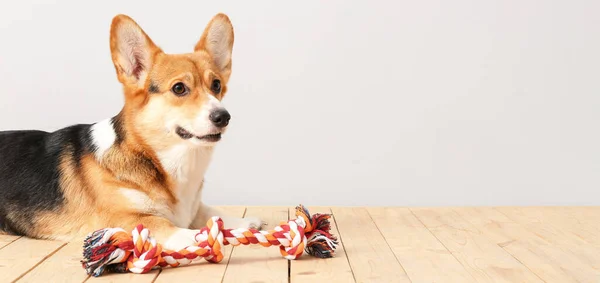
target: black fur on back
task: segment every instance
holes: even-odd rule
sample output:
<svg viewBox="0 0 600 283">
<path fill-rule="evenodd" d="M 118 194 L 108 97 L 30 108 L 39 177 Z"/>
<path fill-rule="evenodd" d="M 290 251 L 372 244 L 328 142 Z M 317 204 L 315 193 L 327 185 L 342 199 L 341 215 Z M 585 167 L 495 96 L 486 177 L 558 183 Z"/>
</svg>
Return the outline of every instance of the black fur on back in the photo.
<svg viewBox="0 0 600 283">
<path fill-rule="evenodd" d="M 58 168 L 62 158 L 69 156 L 78 169 L 83 155 L 96 151 L 91 138 L 91 125 L 82 125 L 69 126 L 51 133 L 42 131 L 29 130 L 0 132 L 0 230 L 13 234 L 30 236 L 28 232 L 33 225 L 36 213 L 47 211 L 58 211 L 64 202 L 64 196 L 59 184 L 61 173 Z"/>
</svg>

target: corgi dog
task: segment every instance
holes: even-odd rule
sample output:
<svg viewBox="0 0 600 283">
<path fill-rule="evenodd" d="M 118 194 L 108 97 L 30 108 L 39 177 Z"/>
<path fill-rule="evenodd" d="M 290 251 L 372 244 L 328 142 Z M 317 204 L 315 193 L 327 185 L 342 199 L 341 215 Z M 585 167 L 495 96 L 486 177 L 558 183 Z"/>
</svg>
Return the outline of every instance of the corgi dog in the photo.
<svg viewBox="0 0 600 283">
<path fill-rule="evenodd" d="M 113 227 L 132 229 L 138 224 L 143 224 L 166 249 L 177 250 L 195 243 L 194 237 L 211 216 L 221 216 L 227 228 L 261 228 L 263 223 L 256 217 L 237 218 L 204 204 L 201 199 L 204 177 L 216 144 L 220 141 L 228 126 L 231 116 L 221 103 L 227 92 L 227 85 L 232 71 L 233 27 L 229 18 L 224 14 L 217 14 L 208 23 L 193 50 L 185 54 L 168 54 L 162 51 L 133 19 L 126 15 L 120 14 L 113 18 L 110 29 L 110 50 L 117 77 L 123 88 L 124 104 L 120 112 L 106 120 L 91 124 L 77 124 L 51 132 L 32 130 L 0 131 L 0 233 L 20 235 L 38 239 L 71 240 L 102 228 Z"/>
</svg>

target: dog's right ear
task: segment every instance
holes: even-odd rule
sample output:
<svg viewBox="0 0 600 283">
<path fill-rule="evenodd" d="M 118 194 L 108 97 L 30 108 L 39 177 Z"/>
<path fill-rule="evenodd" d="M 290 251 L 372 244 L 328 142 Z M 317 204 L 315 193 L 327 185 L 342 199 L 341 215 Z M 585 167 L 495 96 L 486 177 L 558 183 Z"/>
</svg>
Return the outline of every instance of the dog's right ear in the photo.
<svg viewBox="0 0 600 283">
<path fill-rule="evenodd" d="M 149 71 L 153 63 L 153 59 L 156 54 L 161 51 L 135 21 L 127 15 L 119 14 L 113 18 L 111 26 L 110 37 L 110 47 L 113 61 L 120 82 L 128 86 L 136 86 L 139 88 L 143 88 Z"/>
</svg>

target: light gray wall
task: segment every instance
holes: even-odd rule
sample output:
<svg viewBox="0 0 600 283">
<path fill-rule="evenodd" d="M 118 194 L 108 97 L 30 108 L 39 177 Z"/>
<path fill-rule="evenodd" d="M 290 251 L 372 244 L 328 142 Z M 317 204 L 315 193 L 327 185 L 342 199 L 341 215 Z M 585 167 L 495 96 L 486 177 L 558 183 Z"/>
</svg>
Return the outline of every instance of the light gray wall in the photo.
<svg viewBox="0 0 600 283">
<path fill-rule="evenodd" d="M 190 52 L 210 17 L 218 12 L 226 12 L 233 22 L 236 34 L 232 79 L 225 102 L 233 116 L 231 128 L 218 148 L 207 178 L 206 202 L 218 204 L 283 205 L 491 205 L 600 204 L 600 1 L 484 1 L 480 0 L 428 1 L 179 1 L 2 1 L 0 16 L 0 130 L 33 128 L 51 130 L 71 124 L 95 122 L 117 113 L 123 101 L 109 53 L 109 28 L 112 17 L 118 13 L 131 15 L 162 48 L 169 53 Z"/>
</svg>

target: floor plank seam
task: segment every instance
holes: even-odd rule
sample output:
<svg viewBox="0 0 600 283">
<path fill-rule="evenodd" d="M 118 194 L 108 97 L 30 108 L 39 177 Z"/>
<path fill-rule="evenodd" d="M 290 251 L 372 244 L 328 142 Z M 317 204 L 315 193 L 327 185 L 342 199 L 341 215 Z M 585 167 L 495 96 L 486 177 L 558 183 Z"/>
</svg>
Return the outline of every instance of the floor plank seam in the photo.
<svg viewBox="0 0 600 283">
<path fill-rule="evenodd" d="M 221 278 L 220 282 L 223 282 L 226 273 L 233 254 L 233 250 L 237 247 L 233 246 L 232 247 L 229 253 L 229 257 L 228 257 L 226 262 L 225 263 L 225 268 L 223 272 L 223 274 Z"/>
<path fill-rule="evenodd" d="M 93 276 L 89 275 L 81 282 L 83 283 L 87 282 L 89 280 L 91 280 L 89 279 Z"/>
<path fill-rule="evenodd" d="M 61 249 L 69 243 L 67 242 L 65 242 L 56 249 L 49 254 L 45 256 L 45 257 L 29 269 L 14 280 L 12 281 L 15 282 L 16 282 L 23 278 L 26 275 L 36 268 L 46 260 L 52 256 Z"/>
<path fill-rule="evenodd" d="M 367 209 L 367 214 L 369 217 L 369 218 L 375 226 L 377 230 L 378 231 L 385 242 L 388 248 L 395 258 L 402 269 L 402 270 L 406 275 L 406 276 L 410 282 L 414 282 L 413 281 L 408 274 L 402 263 L 398 258 L 396 254 L 391 247 L 387 239 L 379 227 L 376 222 L 373 218 L 370 212 Z"/>
<path fill-rule="evenodd" d="M 543 282 L 546 282 L 542 277 L 532 270 L 525 264 L 519 260 L 516 256 L 513 255 L 503 247 L 502 247 L 499 245 L 498 244 L 499 247 L 513 258 L 528 270 L 537 277 Z"/>
<path fill-rule="evenodd" d="M 452 256 L 463 268 L 469 275 L 473 280 L 473 282 L 477 282 L 477 279 L 473 276 L 469 270 L 456 256 L 435 234 L 414 212 L 412 209 L 408 208 L 408 209 L 411 213 L 427 230 Z"/>
<path fill-rule="evenodd" d="M 287 282 L 290 283 L 291 283 L 291 267 L 292 263 L 291 260 L 287 260 L 287 278 L 288 279 Z M 288 216 L 287 217 L 289 222 L 290 218 L 290 211 L 288 208 L 287 211 Z"/>
<path fill-rule="evenodd" d="M 343 241 L 342 232 L 341 232 L 334 213 L 333 214 L 333 210 L 330 208 L 329 208 L 331 215 L 336 227 L 337 227 L 338 233 L 337 237 L 339 242 L 342 246 L 344 246 Z M 346 259 L 354 280 L 354 282 L 357 282 L 356 277 L 348 256 L 347 252 L 345 252 Z"/>
<path fill-rule="evenodd" d="M 158 270 L 157 274 L 153 279 L 151 282 L 151 283 L 155 283 L 158 278 L 162 272 L 163 270 L 162 268 Z"/>
<path fill-rule="evenodd" d="M 508 219 L 512 221 L 514 223 L 516 223 L 521 224 L 518 221 L 509 216 L 509 215 L 498 209 L 496 208 L 498 207 L 492 207 L 492 209 L 503 215 Z"/>
<path fill-rule="evenodd" d="M 229 266 L 229 264 L 233 255 L 233 252 L 236 247 L 232 245 L 231 252 L 230 250 L 229 256 L 227 260 L 226 265 L 221 278 L 220 282 L 223 283 L 224 279 L 225 279 L 225 275 Z M 248 208 L 246 207 L 244 207 L 244 211 L 242 217 L 243 218 L 246 216 Z"/>
<path fill-rule="evenodd" d="M 9 242 L 5 245 L 0 247 L 0 250 L 8 246 L 16 241 L 21 238 L 23 237 L 20 236 L 16 238 Z"/>
</svg>

